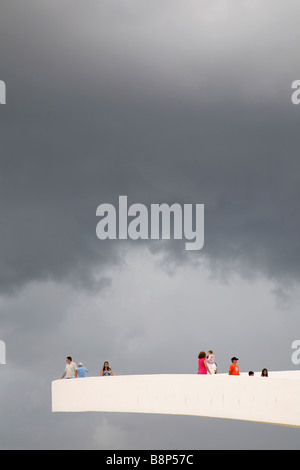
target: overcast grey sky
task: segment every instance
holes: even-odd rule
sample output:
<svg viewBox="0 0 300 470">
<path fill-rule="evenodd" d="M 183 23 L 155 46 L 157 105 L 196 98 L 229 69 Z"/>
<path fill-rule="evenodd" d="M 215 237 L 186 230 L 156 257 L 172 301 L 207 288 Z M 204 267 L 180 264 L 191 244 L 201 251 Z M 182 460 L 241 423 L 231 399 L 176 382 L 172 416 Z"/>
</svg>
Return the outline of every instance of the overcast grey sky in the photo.
<svg viewBox="0 0 300 470">
<path fill-rule="evenodd" d="M 291 82 L 300 78 L 299 41 L 299 2 L 270 0 L 116 0 L 108 1 L 6 0 L 0 5 L 0 77 L 7 85 L 7 104 L 0 107 L 0 337 L 7 345 L 7 365 L 0 368 L 0 449 L 82 448 L 93 449 L 299 448 L 299 431 L 272 426 L 185 417 L 94 414 L 78 415 L 51 415 L 51 381 L 62 375 L 67 354 L 87 365 L 90 375 L 98 375 L 104 360 L 109 360 L 115 374 L 148 373 L 195 373 L 198 351 L 214 348 L 220 371 L 226 372 L 232 355 L 239 356 L 241 370 L 293 369 L 291 344 L 299 335 L 300 226 L 299 207 L 300 194 L 299 133 L 300 107 L 291 104 Z M 96 236 L 96 207 L 102 203 L 117 204 L 119 195 L 127 195 L 130 203 L 205 203 L 205 246 L 200 252 L 186 252 L 183 242 L 100 241 Z"/>
</svg>

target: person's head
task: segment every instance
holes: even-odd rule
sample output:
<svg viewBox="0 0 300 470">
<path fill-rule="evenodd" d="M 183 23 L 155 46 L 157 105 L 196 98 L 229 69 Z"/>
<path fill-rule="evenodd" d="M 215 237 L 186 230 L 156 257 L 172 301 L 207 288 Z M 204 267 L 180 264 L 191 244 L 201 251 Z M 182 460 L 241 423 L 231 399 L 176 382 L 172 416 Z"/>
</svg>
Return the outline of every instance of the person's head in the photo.
<svg viewBox="0 0 300 470">
<path fill-rule="evenodd" d="M 80 361 L 78 364 L 78 367 L 82 367 L 83 365 L 82 361 L 81 363 Z"/>
<path fill-rule="evenodd" d="M 237 363 L 238 359 L 237 357 L 232 357 L 231 360 L 232 363 L 235 364 Z"/>
<path fill-rule="evenodd" d="M 213 350 L 209 350 L 208 353 L 209 354 L 213 354 Z"/>
<path fill-rule="evenodd" d="M 261 376 L 264 377 L 268 377 L 268 371 L 265 367 L 262 371 Z"/>
<path fill-rule="evenodd" d="M 206 358 L 206 353 L 202 351 L 201 351 L 198 356 L 198 359 Z"/>
<path fill-rule="evenodd" d="M 104 370 L 110 370 L 109 364 L 108 361 L 105 361 L 103 367 Z"/>
<path fill-rule="evenodd" d="M 249 371 L 248 374 L 250 376 L 254 376 L 254 372 L 253 371 Z"/>
<path fill-rule="evenodd" d="M 69 365 L 72 361 L 72 357 L 68 356 L 66 359 L 66 361 Z"/>
</svg>

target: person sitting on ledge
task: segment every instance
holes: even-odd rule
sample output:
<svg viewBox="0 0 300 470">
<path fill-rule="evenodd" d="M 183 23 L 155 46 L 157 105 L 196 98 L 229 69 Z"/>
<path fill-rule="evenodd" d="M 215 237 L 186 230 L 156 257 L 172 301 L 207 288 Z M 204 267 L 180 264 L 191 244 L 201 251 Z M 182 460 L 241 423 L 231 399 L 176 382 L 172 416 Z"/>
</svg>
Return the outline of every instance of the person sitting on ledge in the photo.
<svg viewBox="0 0 300 470">
<path fill-rule="evenodd" d="M 209 349 L 208 354 L 206 361 L 209 369 L 212 375 L 216 374 L 217 372 L 217 366 L 215 362 L 215 356 L 212 350 L 210 350 Z"/>
</svg>

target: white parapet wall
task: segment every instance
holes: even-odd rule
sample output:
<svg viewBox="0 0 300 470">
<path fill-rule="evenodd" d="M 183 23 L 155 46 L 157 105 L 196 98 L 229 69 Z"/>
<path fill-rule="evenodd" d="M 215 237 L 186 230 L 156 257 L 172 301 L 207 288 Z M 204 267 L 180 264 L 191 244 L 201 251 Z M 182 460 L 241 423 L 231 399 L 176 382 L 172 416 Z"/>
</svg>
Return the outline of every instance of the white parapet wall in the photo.
<svg viewBox="0 0 300 470">
<path fill-rule="evenodd" d="M 112 412 L 187 415 L 261 422 L 289 426 L 300 427 L 300 371 L 288 371 L 286 372 L 270 372 L 268 378 L 260 377 L 258 372 L 254 377 L 249 377 L 246 373 L 236 377 L 225 374 L 219 374 L 212 376 L 190 375 L 141 375 L 83 378 L 52 381 L 52 412 Z"/>
</svg>

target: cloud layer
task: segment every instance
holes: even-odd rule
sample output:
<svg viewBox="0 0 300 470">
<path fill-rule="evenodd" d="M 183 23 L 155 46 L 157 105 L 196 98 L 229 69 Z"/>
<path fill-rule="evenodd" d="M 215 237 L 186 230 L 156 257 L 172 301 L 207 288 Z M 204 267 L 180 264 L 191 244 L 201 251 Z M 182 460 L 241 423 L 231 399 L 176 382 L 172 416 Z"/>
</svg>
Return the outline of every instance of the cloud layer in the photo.
<svg viewBox="0 0 300 470">
<path fill-rule="evenodd" d="M 299 108 L 291 103 L 291 83 L 299 77 L 299 5 L 296 0 L 280 1 L 150 0 L 103 1 L 10 1 L 0 6 L 1 76 L 7 86 L 7 104 L 1 107 L 0 148 L 0 246 L 1 339 L 7 343 L 7 359 L 1 387 L 4 438 L 1 448 L 70 447 L 150 446 L 175 447 L 198 445 L 192 437 L 207 427 L 222 448 L 224 437 L 220 430 L 229 427 L 236 435 L 235 445 L 243 447 L 248 436 L 252 445 L 278 446 L 297 446 L 295 435 L 290 432 L 285 443 L 277 429 L 261 434 L 256 426 L 178 420 L 178 429 L 167 440 L 165 431 L 173 427 L 173 418 L 100 417 L 64 417 L 53 417 L 49 411 L 49 382 L 61 374 L 66 354 L 87 362 L 95 376 L 103 360 L 110 359 L 119 373 L 166 372 L 194 372 L 194 356 L 200 348 L 216 347 L 223 371 L 232 352 L 243 356 L 243 368 L 262 368 L 262 356 L 271 368 L 290 368 L 290 346 L 299 327 L 297 312 L 300 270 L 299 259 Z M 103 202 L 117 204 L 119 195 L 127 195 L 130 203 L 205 203 L 205 244 L 202 252 L 186 253 L 183 242 L 100 242 L 96 235 L 96 208 Z M 87 430 L 83 443 L 75 427 Z M 152 431 L 158 427 L 163 431 L 156 437 Z M 22 394 L 15 390 L 22 383 Z"/>
</svg>

